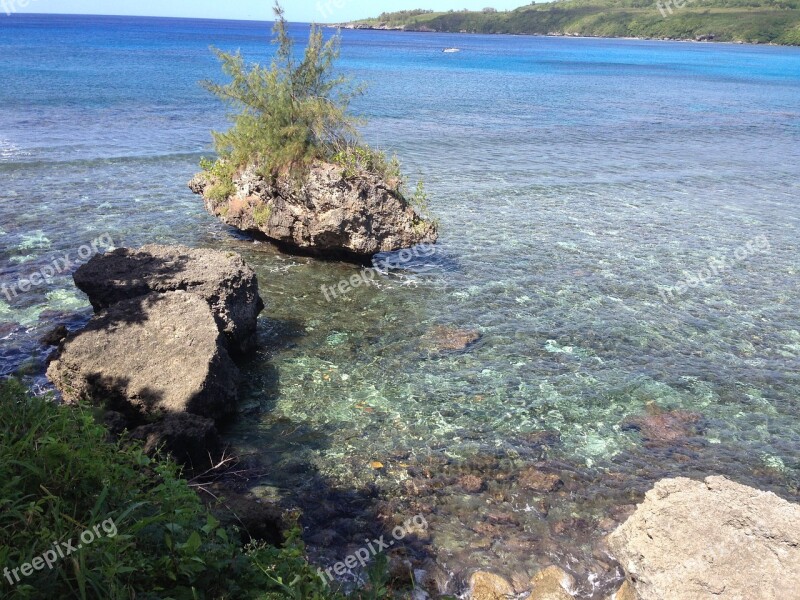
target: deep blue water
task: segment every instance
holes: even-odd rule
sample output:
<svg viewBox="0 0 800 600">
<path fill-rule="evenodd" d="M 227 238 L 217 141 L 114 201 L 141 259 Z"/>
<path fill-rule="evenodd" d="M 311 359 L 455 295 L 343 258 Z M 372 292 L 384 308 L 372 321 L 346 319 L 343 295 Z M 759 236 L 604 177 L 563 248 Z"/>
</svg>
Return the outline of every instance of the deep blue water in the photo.
<svg viewBox="0 0 800 600">
<path fill-rule="evenodd" d="M 265 348 L 249 364 L 241 416 L 228 433 L 242 451 L 256 453 L 275 468 L 255 491 L 295 502 L 315 486 L 361 489 L 375 485 L 396 518 L 424 511 L 432 528 L 430 549 L 455 575 L 476 564 L 515 574 L 555 561 L 577 573 L 584 596 L 594 594 L 592 572 L 605 582 L 614 576 L 591 558 L 595 543 L 624 506 L 662 476 L 721 473 L 794 499 L 800 495 L 800 254 L 800 48 L 610 40 L 344 31 L 341 65 L 370 88 L 355 108 L 369 119 L 363 137 L 401 158 L 412 180 L 423 177 L 443 233 L 436 255 L 329 304 L 319 289 L 355 272 L 353 266 L 292 257 L 242 238 L 210 218 L 185 186 L 202 156 L 211 156 L 209 129 L 226 127 L 224 109 L 197 84 L 219 74 L 210 44 L 264 61 L 271 55 L 269 24 L 217 21 L 13 15 L 0 19 L 0 282 L 9 285 L 105 233 L 121 246 L 160 241 L 241 251 L 259 273 L 267 308 L 261 327 Z M 0 374 L 22 369 L 40 383 L 45 353 L 36 340 L 56 323 L 85 320 L 87 303 L 66 274 L 28 292 L 0 300 Z M 655 443 L 629 424 L 643 415 L 676 410 L 693 411 L 701 421 L 691 438 Z M 550 502 L 515 486 L 515 472 L 540 461 L 564 474 L 567 491 Z M 452 481 L 414 496 L 420 465 L 432 472 L 463 468 L 485 479 L 482 491 L 470 493 Z M 429 335 L 437 325 L 475 330 L 483 337 L 467 353 L 432 352 Z M 312 552 L 324 562 L 335 559 L 361 530 L 345 524 L 320 537 L 309 527 Z M 715 257 L 730 267 L 680 294 L 667 290 L 706 271 Z M 292 33 L 301 41 L 309 27 L 296 25 Z"/>
</svg>

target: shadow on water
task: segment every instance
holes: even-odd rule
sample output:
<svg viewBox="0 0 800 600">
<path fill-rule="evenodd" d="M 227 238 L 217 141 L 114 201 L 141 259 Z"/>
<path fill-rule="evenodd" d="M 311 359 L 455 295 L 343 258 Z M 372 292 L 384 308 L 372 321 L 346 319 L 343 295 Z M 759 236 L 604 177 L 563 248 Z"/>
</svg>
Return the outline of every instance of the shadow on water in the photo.
<svg viewBox="0 0 800 600">
<path fill-rule="evenodd" d="M 310 558 L 324 571 L 358 553 L 369 553 L 366 569 L 373 561 L 376 553 L 383 547 L 390 558 L 390 572 L 395 583 L 410 583 L 412 570 L 433 562 L 426 531 L 413 522 L 414 514 L 393 512 L 379 485 L 350 481 L 338 481 L 321 473 L 315 459 L 334 448 L 335 425 L 314 428 L 298 420 L 278 415 L 274 412 L 281 383 L 278 370 L 270 364 L 275 355 L 295 347 L 305 334 L 304 325 L 297 321 L 261 317 L 259 321 L 258 349 L 241 365 L 243 373 L 242 397 L 256 399 L 241 404 L 237 413 L 222 424 L 222 436 L 235 439 L 234 450 L 249 472 L 259 475 L 225 483 L 235 493 L 230 499 L 232 510 L 250 511 L 254 503 L 274 508 L 278 512 L 265 512 L 285 521 L 286 514 L 298 515 Z M 366 568 L 347 568 L 345 575 L 329 573 L 346 586 L 365 580 Z M 242 518 L 245 529 L 259 526 L 252 519 Z M 409 527 L 401 537 L 397 526 L 405 527 Z"/>
</svg>

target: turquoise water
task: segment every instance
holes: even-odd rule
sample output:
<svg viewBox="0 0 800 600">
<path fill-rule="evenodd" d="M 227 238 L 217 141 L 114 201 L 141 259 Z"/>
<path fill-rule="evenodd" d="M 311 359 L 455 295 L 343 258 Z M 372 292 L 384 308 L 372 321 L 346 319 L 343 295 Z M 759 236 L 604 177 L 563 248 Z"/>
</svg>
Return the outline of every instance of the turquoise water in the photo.
<svg viewBox="0 0 800 600">
<path fill-rule="evenodd" d="M 305 508 L 309 549 L 323 565 L 341 559 L 375 530 L 422 513 L 431 526 L 426 537 L 405 541 L 403 549 L 450 591 L 458 591 L 461 575 L 480 565 L 520 578 L 553 561 L 577 574 L 582 597 L 602 597 L 617 575 L 598 542 L 655 481 L 664 476 L 721 473 L 796 500 L 800 497 L 800 321 L 798 231 L 800 224 L 800 50 L 792 48 L 606 40 L 345 32 L 341 64 L 371 87 L 357 108 L 371 119 L 364 138 L 399 155 L 412 179 L 423 177 L 443 233 L 435 253 L 381 272 L 376 283 L 328 302 L 320 289 L 359 272 L 359 267 L 294 257 L 237 235 L 208 216 L 186 186 L 201 156 L 210 154 L 208 129 L 225 126 L 224 113 L 196 84 L 218 72 L 209 44 L 266 58 L 266 26 L 253 23 L 27 16 L 0 18 L 0 281 L 9 286 L 106 233 L 119 245 L 166 242 L 237 250 L 257 269 L 267 307 L 259 328 L 264 348 L 248 361 L 240 413 L 226 432 L 232 444 L 259 459 L 267 476 L 255 483 L 255 493 Z M 22 369 L 41 386 L 45 351 L 36 340 L 56 323 L 82 324 L 89 306 L 65 274 L 16 297 L 0 296 L 0 374 Z M 564 487 L 549 494 L 525 488 L 520 473 L 532 466 L 561 475 Z M 435 340 L 442 327 L 477 332 L 479 341 L 462 351 L 442 350 Z M 675 426 L 655 433 L 640 423 L 646 418 Z"/>
</svg>

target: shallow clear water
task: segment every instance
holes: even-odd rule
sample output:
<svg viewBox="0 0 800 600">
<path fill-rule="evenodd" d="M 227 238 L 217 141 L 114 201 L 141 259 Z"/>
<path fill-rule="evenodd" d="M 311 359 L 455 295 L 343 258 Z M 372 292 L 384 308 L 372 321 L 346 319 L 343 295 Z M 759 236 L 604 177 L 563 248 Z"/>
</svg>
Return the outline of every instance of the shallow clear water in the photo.
<svg viewBox="0 0 800 600">
<path fill-rule="evenodd" d="M 223 111 L 196 84 L 218 72 L 208 44 L 265 58 L 266 26 L 251 23 L 16 16 L 0 20 L 0 280 L 8 286 L 107 232 L 118 246 L 162 242 L 236 249 L 257 269 L 267 308 L 260 326 L 264 349 L 248 362 L 240 414 L 227 433 L 240 450 L 258 455 L 269 473 L 254 491 L 306 508 L 310 549 L 323 564 L 342 558 L 370 532 L 420 513 L 431 523 L 428 537 L 405 543 L 413 557 L 436 556 L 451 591 L 469 568 L 488 565 L 511 577 L 555 561 L 578 574 L 583 597 L 600 596 L 616 575 L 597 542 L 658 477 L 721 473 L 796 500 L 800 495 L 800 321 L 798 231 L 800 227 L 800 49 L 608 40 L 344 32 L 343 65 L 371 88 L 357 106 L 370 119 L 364 138 L 399 155 L 412 179 L 423 176 L 443 233 L 434 256 L 418 258 L 329 303 L 320 289 L 359 272 L 356 266 L 292 257 L 237 235 L 208 217 L 185 186 L 201 156 L 210 154 L 208 129 L 225 126 Z M 17 297 L 0 295 L 0 374 L 22 369 L 41 384 L 43 350 L 36 340 L 59 321 L 78 326 L 88 316 L 87 305 L 66 274 Z M 519 473 L 533 465 L 561 476 L 565 486 L 550 494 L 526 489 Z M 436 327 L 475 331 L 481 338 L 465 351 L 440 351 Z M 675 424 L 665 432 L 642 427 L 642 418 Z M 669 289 L 700 276 L 708 280 L 678 293 Z M 443 55 L 442 48 L 456 45 L 463 52 Z"/>
</svg>

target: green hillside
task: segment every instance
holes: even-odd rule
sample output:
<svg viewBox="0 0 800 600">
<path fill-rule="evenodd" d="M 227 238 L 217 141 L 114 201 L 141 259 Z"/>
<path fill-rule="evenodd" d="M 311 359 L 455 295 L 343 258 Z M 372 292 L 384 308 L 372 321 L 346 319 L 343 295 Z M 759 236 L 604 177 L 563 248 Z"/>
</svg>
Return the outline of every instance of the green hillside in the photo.
<svg viewBox="0 0 800 600">
<path fill-rule="evenodd" d="M 376 18 L 344 24 L 349 28 L 393 29 L 411 31 L 590 36 L 603 37 L 631 37 L 660 39 L 701 40 L 792 45 L 800 45 L 800 0 L 585 0 L 563 0 L 526 6 L 511 11 L 493 11 L 489 9 L 479 12 L 463 11 L 442 13 L 420 10 L 385 13 Z"/>
</svg>

